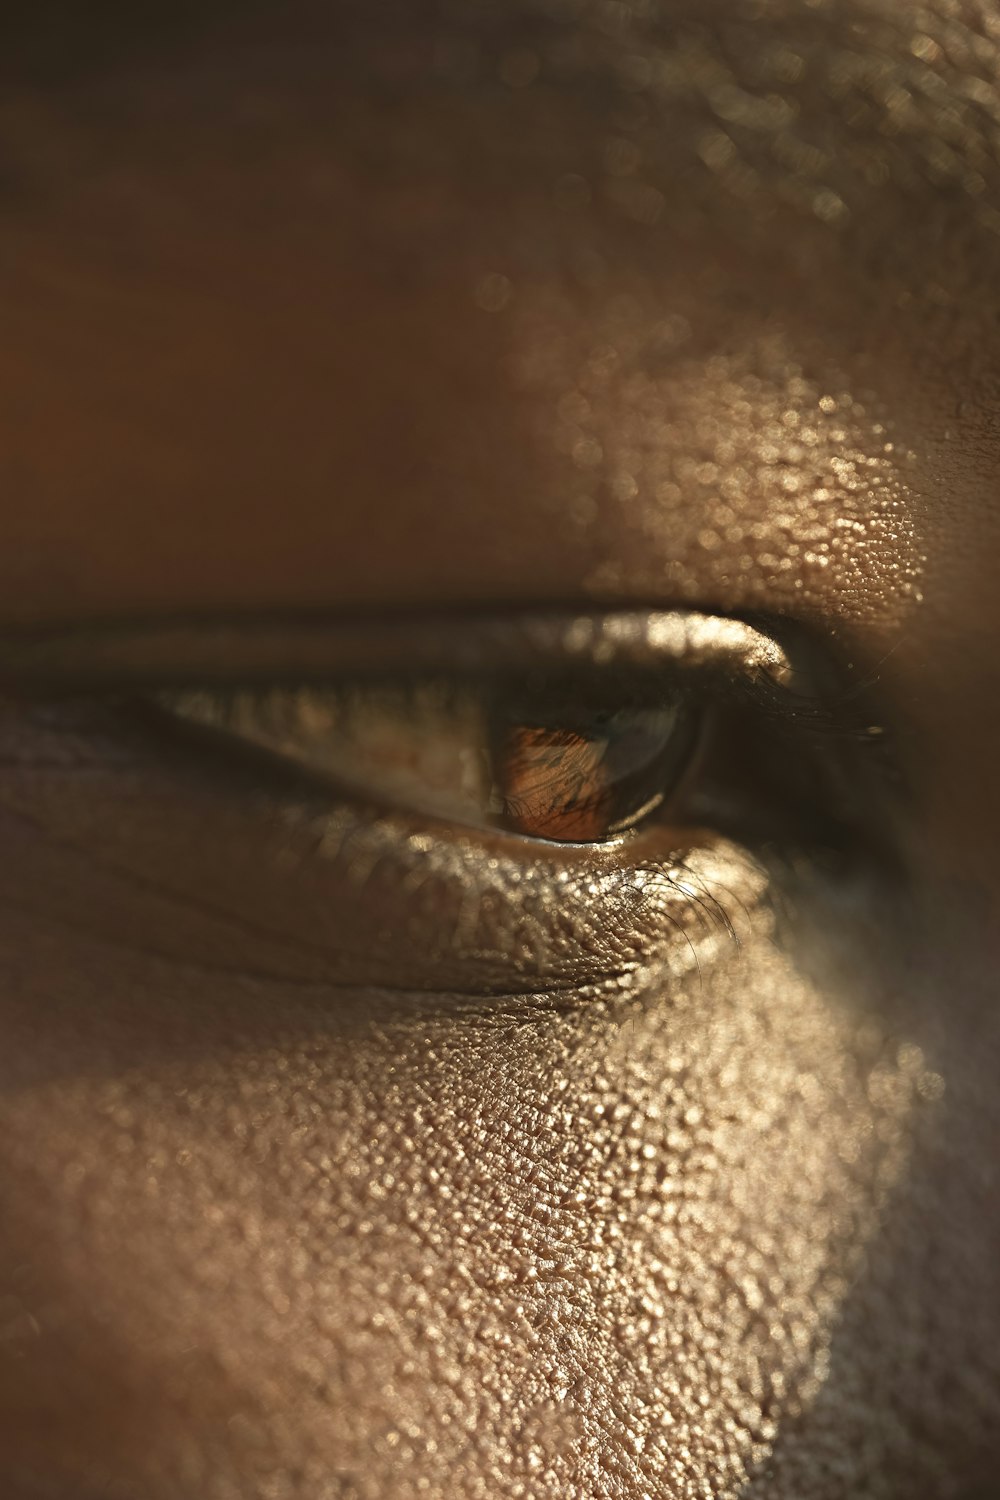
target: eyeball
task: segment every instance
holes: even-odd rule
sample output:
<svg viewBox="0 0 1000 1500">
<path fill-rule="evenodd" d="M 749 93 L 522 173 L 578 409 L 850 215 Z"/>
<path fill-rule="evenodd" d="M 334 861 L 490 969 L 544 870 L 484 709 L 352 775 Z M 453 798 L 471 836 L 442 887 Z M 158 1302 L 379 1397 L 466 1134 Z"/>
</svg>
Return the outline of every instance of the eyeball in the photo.
<svg viewBox="0 0 1000 1500">
<path fill-rule="evenodd" d="M 214 730 L 229 739 L 268 749 L 293 765 L 319 774 L 340 791 L 362 795 L 377 803 L 471 827 L 498 827 L 526 838 L 572 843 L 603 842 L 641 823 L 667 799 L 691 757 L 696 717 L 692 697 L 677 690 L 655 706 L 582 708 L 564 688 L 536 684 L 529 695 L 508 687 L 419 680 L 401 684 L 353 682 L 347 685 L 159 694 L 156 701 L 175 717 Z"/>
<path fill-rule="evenodd" d="M 657 709 L 626 709 L 601 714 L 574 725 L 510 722 L 494 730 L 491 758 L 496 815 L 504 827 L 531 837 L 568 842 L 597 842 L 633 827 L 656 810 L 671 791 L 688 758 L 692 741 L 691 717 L 680 701 Z"/>
</svg>

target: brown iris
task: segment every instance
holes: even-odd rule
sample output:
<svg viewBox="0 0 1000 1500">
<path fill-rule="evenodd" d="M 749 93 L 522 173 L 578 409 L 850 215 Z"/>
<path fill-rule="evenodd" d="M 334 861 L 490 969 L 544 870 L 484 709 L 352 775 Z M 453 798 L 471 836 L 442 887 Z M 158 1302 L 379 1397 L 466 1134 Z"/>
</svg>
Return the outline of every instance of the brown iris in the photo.
<svg viewBox="0 0 1000 1500">
<path fill-rule="evenodd" d="M 567 842 L 595 842 L 634 825 L 662 802 L 686 762 L 692 739 L 686 716 L 674 705 L 664 709 L 627 711 L 597 716 L 588 723 L 556 726 L 512 722 L 500 728 L 494 738 L 493 769 L 496 803 L 502 824 L 527 836 Z"/>
</svg>

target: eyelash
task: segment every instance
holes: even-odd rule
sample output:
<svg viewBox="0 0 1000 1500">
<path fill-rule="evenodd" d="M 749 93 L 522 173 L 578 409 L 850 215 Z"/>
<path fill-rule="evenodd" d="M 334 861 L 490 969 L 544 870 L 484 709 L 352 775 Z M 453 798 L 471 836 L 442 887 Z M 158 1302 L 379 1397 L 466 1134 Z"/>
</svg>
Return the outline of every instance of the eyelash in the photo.
<svg viewBox="0 0 1000 1500">
<path fill-rule="evenodd" d="M 796 772 L 787 784 L 798 789 L 798 802 L 770 832 L 790 846 L 818 845 L 844 852 L 862 832 L 870 843 L 872 821 L 861 816 L 863 796 L 848 810 L 841 794 L 836 808 L 827 804 L 818 785 L 859 746 L 871 744 L 871 733 L 813 696 L 792 693 L 759 673 L 742 678 L 716 670 L 686 671 L 675 664 L 672 671 L 619 673 L 601 692 L 580 677 L 537 679 L 531 698 L 536 708 L 521 717 L 555 729 L 601 709 L 639 716 L 675 703 L 703 728 L 721 715 L 738 716 L 748 760 L 763 737 L 784 766 L 791 760 Z M 370 792 L 379 802 L 378 788 L 359 786 L 315 764 L 315 758 L 298 752 L 295 718 L 302 708 L 343 714 L 345 704 L 375 693 L 390 702 L 402 731 L 418 737 L 427 730 L 424 694 L 435 688 L 439 709 L 465 701 L 471 691 L 465 682 L 417 677 L 368 682 L 352 680 L 327 689 L 314 687 L 157 694 L 152 701 L 153 722 L 186 738 L 190 732 L 201 748 L 255 762 L 262 774 L 292 777 L 321 796 L 344 797 Z M 486 695 L 485 723 L 517 719 L 507 708 L 512 697 L 523 697 L 523 687 L 501 680 L 491 683 Z M 703 794 L 691 810 L 708 820 L 719 817 L 725 798 Z M 741 830 L 744 841 L 765 845 L 767 832 L 758 811 L 756 834 L 745 820 Z M 669 799 L 670 785 L 663 785 L 649 806 L 663 802 L 676 825 L 680 810 Z M 597 837 L 637 837 L 641 830 L 625 821 Z M 437 824 L 433 808 L 402 804 L 396 810 L 410 816 L 425 813 Z M 594 841 L 571 833 L 555 840 L 580 847 Z M 546 830 L 515 829 L 525 838 L 546 838 Z"/>
<path fill-rule="evenodd" d="M 563 697 L 619 694 L 635 705 L 659 701 L 674 687 L 700 696 L 718 720 L 690 796 L 607 844 L 550 843 L 495 828 L 465 828 L 369 797 L 356 798 L 273 753 L 171 717 L 140 681 L 155 653 L 126 640 L 110 670 L 92 672 L 92 696 L 12 706 L 5 720 L 3 802 L 47 831 L 53 850 L 78 851 L 88 868 L 108 871 L 118 893 L 100 916 L 113 942 L 124 942 L 133 923 L 125 914 L 135 890 L 137 929 L 150 924 L 149 899 L 169 903 L 155 922 L 156 938 L 185 962 L 275 970 L 299 981 L 476 997 L 518 993 L 579 994 L 647 965 L 699 964 L 783 869 L 799 884 L 805 866 L 857 868 L 886 846 L 882 762 L 861 733 L 864 712 L 800 652 L 794 685 L 768 664 L 697 648 L 701 626 L 663 624 L 671 655 L 651 650 L 647 615 L 625 660 L 602 651 L 599 621 L 574 662 L 537 649 L 548 637 L 537 632 L 530 639 Z M 497 667 L 470 631 L 458 638 L 470 652 L 459 680 L 509 684 L 516 663 L 513 652 Z M 411 686 L 440 673 L 456 631 L 452 621 L 446 640 L 415 652 L 420 668 L 404 678 Z M 65 879 L 58 871 L 37 883 L 53 920 Z M 216 689 L 225 676 L 193 669 L 163 676 Z M 385 634 L 386 658 L 399 661 L 414 631 Z M 391 948 L 355 939 L 375 922 L 394 935 Z M 342 667 L 316 672 L 312 680 L 359 680 Z M 63 919 L 76 923 L 87 895 L 72 896 Z M 505 628 L 499 623 L 492 638 L 507 651 Z M 270 681 L 295 679 L 288 670 L 268 672 Z M 81 767 L 87 780 L 58 774 Z M 194 918 L 176 920 L 190 902 Z"/>
<path fill-rule="evenodd" d="M 846 846 L 857 833 L 868 847 L 879 818 L 865 796 L 868 766 L 845 764 L 858 746 L 873 741 L 860 695 L 846 696 L 829 659 L 786 622 L 747 621 L 686 610 L 564 614 L 526 610 L 507 615 L 382 617 L 367 621 L 305 614 L 235 622 L 171 621 L 21 636 L 0 641 L 0 676 L 33 689 L 89 684 L 93 694 L 119 686 L 127 717 L 137 726 L 144 715 L 155 738 L 196 745 L 202 755 L 240 757 L 261 774 L 330 797 L 345 789 L 293 756 L 281 755 L 258 734 L 226 733 L 235 703 L 251 704 L 251 721 L 298 680 L 307 696 L 391 691 L 398 711 L 415 722 L 419 695 L 431 682 L 452 695 L 476 691 L 495 707 L 529 684 L 536 711 L 530 723 L 552 726 L 590 706 L 629 712 L 661 711 L 668 700 L 694 704 L 702 718 L 739 715 L 738 732 L 753 746 L 765 730 L 774 754 L 788 765 L 792 783 L 811 783 L 792 816 L 781 819 L 780 837 L 788 843 Z M 184 725 L 183 698 L 207 705 L 207 726 Z M 836 810 L 825 807 L 831 777 L 803 777 L 803 771 L 836 770 L 840 769 Z M 767 827 L 759 817 L 746 821 L 737 836 L 766 842 Z M 885 767 L 888 738 L 879 734 L 876 754 L 866 748 L 865 761 Z M 703 796 L 699 812 L 710 819 L 731 799 L 721 796 L 711 807 Z M 143 679 L 157 672 L 167 691 L 145 692 Z M 308 666 L 305 677 L 295 671 L 295 662 Z"/>
<path fill-rule="evenodd" d="M 595 697 L 592 684 L 572 688 L 543 676 L 526 692 L 524 683 L 481 683 L 422 678 L 372 682 L 352 681 L 333 686 L 158 695 L 156 702 L 168 715 L 236 744 L 254 746 L 316 778 L 317 787 L 344 794 L 371 792 L 399 802 L 403 811 L 433 815 L 474 826 L 485 823 L 531 838 L 590 844 L 624 832 L 665 797 L 690 756 L 696 724 L 697 694 L 660 684 L 656 692 L 618 689 L 605 699 Z"/>
</svg>

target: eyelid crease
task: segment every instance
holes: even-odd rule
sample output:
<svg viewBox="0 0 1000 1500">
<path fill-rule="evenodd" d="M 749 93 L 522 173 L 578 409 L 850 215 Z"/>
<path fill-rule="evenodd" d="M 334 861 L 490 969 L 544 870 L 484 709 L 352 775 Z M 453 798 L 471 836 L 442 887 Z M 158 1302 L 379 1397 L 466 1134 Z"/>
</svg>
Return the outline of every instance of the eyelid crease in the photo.
<svg viewBox="0 0 1000 1500">
<path fill-rule="evenodd" d="M 744 620 L 692 610 L 600 610 L 556 611 L 535 609 L 488 612 L 392 612 L 375 616 L 304 612 L 222 620 L 210 618 L 113 622 L 0 636 L 0 688 L 23 692 L 104 692 L 115 689 L 249 684 L 321 680 L 345 675 L 505 673 L 532 668 L 648 667 L 672 660 L 692 669 L 731 670 L 746 676 L 762 675 L 786 690 L 794 684 L 790 656 L 775 638 Z"/>
</svg>

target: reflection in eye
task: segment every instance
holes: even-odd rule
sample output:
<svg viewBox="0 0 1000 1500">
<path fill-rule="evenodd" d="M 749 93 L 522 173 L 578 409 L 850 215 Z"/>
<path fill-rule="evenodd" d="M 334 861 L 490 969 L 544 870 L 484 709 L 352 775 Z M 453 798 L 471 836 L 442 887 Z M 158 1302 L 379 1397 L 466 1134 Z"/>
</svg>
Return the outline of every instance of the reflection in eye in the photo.
<svg viewBox="0 0 1000 1500">
<path fill-rule="evenodd" d="M 85 630 L 26 633 L 0 641 L 0 681 L 35 697 L 105 700 L 120 734 L 141 733 L 143 750 L 153 753 L 180 730 L 189 754 L 248 773 L 262 791 L 275 792 L 274 773 L 305 772 L 316 791 L 345 810 L 348 802 L 472 828 L 497 827 L 527 838 L 586 846 L 640 828 L 707 828 L 767 856 L 820 849 L 833 853 L 892 851 L 900 779 L 889 735 L 871 725 L 880 710 L 866 692 L 849 691 L 836 655 L 800 630 L 691 611 L 535 612 L 403 613 L 380 619 L 307 612 L 239 620 L 106 622 Z"/>
<path fill-rule="evenodd" d="M 502 818 L 506 825 L 525 834 L 566 841 L 594 842 L 638 824 L 662 803 L 685 764 L 692 740 L 683 711 L 676 704 L 661 709 L 621 711 L 597 717 L 583 726 L 551 728 L 543 725 L 511 724 L 495 739 L 493 762 L 495 784 L 502 800 Z"/>
<path fill-rule="evenodd" d="M 635 826 L 653 813 L 675 789 L 691 759 L 698 716 L 693 696 L 674 689 L 655 704 L 587 706 L 554 687 L 529 693 L 498 689 L 483 691 L 470 684 L 430 680 L 395 685 L 384 683 L 158 694 L 157 701 L 175 716 L 271 751 L 344 787 L 405 808 L 473 826 L 494 825 L 529 837 L 568 842 L 598 842 Z"/>
</svg>

